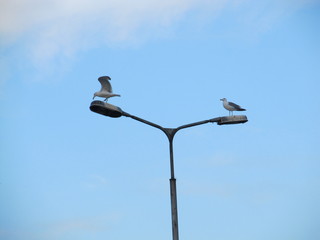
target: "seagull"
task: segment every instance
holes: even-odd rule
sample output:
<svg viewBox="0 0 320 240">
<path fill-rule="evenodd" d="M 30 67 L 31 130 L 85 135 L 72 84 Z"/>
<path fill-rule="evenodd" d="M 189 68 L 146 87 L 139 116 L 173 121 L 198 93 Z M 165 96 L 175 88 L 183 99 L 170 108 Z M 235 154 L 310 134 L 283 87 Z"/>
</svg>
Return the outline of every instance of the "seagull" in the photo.
<svg viewBox="0 0 320 240">
<path fill-rule="evenodd" d="M 103 77 L 99 77 L 98 80 L 100 82 L 101 86 L 101 90 L 97 92 L 94 93 L 93 100 L 96 96 L 105 98 L 104 102 L 105 101 L 107 101 L 109 97 L 119 96 L 121 95 L 112 93 L 112 87 L 109 81 L 112 79 L 108 76 L 101 76 Z"/>
<path fill-rule="evenodd" d="M 228 102 L 226 98 L 223 98 L 219 100 L 223 101 L 223 107 L 229 111 L 229 117 L 231 112 L 231 115 L 233 115 L 233 111 L 245 111 L 247 110 L 243 108 L 236 104 L 232 102 Z"/>
</svg>

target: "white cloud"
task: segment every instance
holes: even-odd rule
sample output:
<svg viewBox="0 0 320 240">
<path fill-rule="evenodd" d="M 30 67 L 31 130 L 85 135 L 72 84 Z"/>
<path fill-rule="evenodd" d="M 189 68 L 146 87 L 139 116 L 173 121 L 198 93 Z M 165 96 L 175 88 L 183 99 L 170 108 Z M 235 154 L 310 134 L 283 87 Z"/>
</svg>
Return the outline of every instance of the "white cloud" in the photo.
<svg viewBox="0 0 320 240">
<path fill-rule="evenodd" d="M 204 0 L 137 0 L 133 1 L 123 0 L 97 0 L 93 1 L 87 0 L 49 0 L 45 1 L 37 0 L 6 0 L 1 3 L 0 12 L 0 35 L 2 44 L 9 44 L 18 40 L 27 39 L 32 47 L 32 52 L 34 59 L 41 63 L 44 59 L 49 59 L 58 54 L 69 56 L 78 50 L 103 43 L 116 43 L 120 42 L 125 43 L 141 40 L 141 36 L 151 35 L 159 30 L 165 29 L 180 19 L 189 11 L 195 8 L 200 7 L 211 6 L 212 10 L 219 9 L 228 0 L 216 0 L 212 1 Z"/>
<path fill-rule="evenodd" d="M 7 35 L 18 35 L 24 32 L 29 31 L 33 28 L 50 28 L 56 25 L 63 27 L 67 25 L 86 27 L 97 27 L 90 24 L 95 23 L 104 28 L 113 28 L 114 31 L 129 31 L 138 27 L 144 23 L 150 23 L 164 25 L 169 24 L 194 6 L 201 5 L 208 1 L 200 0 L 138 0 L 134 1 L 122 0 L 107 0 L 109 1 L 97 0 L 93 1 L 87 0 L 67 0 L 63 1 L 57 0 L 49 0 L 45 1 L 35 0 L 9 0 L 2 3 L 0 10 L 0 33 Z M 215 1 L 209 1 L 211 5 L 219 5 L 226 0 L 217 0 Z"/>
<path fill-rule="evenodd" d="M 66 235 L 71 235 L 69 234 L 77 235 L 82 233 L 82 234 L 87 232 L 91 233 L 99 231 L 103 231 L 106 227 L 101 224 L 102 221 L 97 221 L 94 219 L 77 219 L 75 220 L 67 221 L 54 224 L 54 225 L 49 226 L 43 234 L 44 239 L 58 239 Z"/>
<path fill-rule="evenodd" d="M 28 233 L 22 230 L 17 232 L 3 232 L 3 236 L 8 236 L 8 239 L 25 239 L 44 240 L 69 239 L 77 239 L 87 235 L 90 236 L 105 232 L 106 231 L 111 229 L 120 223 L 122 217 L 120 213 L 109 213 L 99 216 L 95 216 L 79 217 L 67 219 L 59 219 L 54 222 L 35 225 L 28 229 Z M 0 235 L 1 237 L 1 230 Z"/>
<path fill-rule="evenodd" d="M 0 44 L 7 46 L 16 43 L 22 43 L 34 64 L 41 69 L 45 68 L 42 64 L 51 63 L 65 65 L 63 60 L 71 58 L 80 50 L 85 50 L 103 45 L 124 45 L 140 43 L 151 38 L 156 38 L 174 31 L 175 24 L 183 21 L 187 14 L 193 11 L 199 16 L 206 16 L 203 18 L 211 18 L 227 9 L 233 9 L 244 24 L 250 24 L 259 31 L 267 29 L 281 16 L 305 4 L 317 0 L 286 0 L 282 1 L 272 0 L 257 1 L 249 0 L 129 0 L 48 0 L 2 0 L 0 4 Z"/>
<path fill-rule="evenodd" d="M 106 178 L 100 175 L 96 174 L 93 174 L 89 176 L 88 180 L 85 184 L 85 188 L 86 187 L 90 189 L 96 189 L 103 186 L 107 185 L 107 183 L 108 183 Z"/>
</svg>

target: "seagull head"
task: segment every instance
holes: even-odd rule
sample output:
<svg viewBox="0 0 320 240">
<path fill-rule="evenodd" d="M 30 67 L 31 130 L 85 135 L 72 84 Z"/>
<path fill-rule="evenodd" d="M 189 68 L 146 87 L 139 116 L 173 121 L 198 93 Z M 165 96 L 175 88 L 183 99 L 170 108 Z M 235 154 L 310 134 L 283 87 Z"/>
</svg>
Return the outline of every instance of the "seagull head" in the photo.
<svg viewBox="0 0 320 240">
<path fill-rule="evenodd" d="M 101 79 L 107 79 L 109 81 L 112 79 L 108 76 L 102 76 L 98 78 L 98 80 Z"/>
<path fill-rule="evenodd" d="M 223 99 L 220 99 L 220 101 L 224 101 L 228 99 L 225 98 L 221 98 Z"/>
</svg>

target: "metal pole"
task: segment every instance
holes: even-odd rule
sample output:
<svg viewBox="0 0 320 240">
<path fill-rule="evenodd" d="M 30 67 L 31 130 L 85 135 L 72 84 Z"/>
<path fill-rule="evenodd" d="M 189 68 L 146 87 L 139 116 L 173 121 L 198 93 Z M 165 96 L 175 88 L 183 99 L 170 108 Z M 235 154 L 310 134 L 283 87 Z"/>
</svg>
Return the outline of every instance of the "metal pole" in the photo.
<svg viewBox="0 0 320 240">
<path fill-rule="evenodd" d="M 173 240 L 179 240 L 178 222 L 177 199 L 176 181 L 174 173 L 174 165 L 173 144 L 173 140 L 175 135 L 178 131 L 182 129 L 204 124 L 211 122 L 211 123 L 216 122 L 217 122 L 221 119 L 220 117 L 202 121 L 197 122 L 189 124 L 183 125 L 177 128 L 164 128 L 161 126 L 146 120 L 130 114 L 122 111 L 122 115 L 128 117 L 159 129 L 163 131 L 166 135 L 168 137 L 170 150 L 170 170 L 171 174 L 170 183 L 170 192 L 171 206 L 172 228 L 172 234 Z"/>
<path fill-rule="evenodd" d="M 173 138 L 171 139 L 169 139 L 170 147 L 170 168 L 171 172 L 170 185 L 171 207 L 172 219 L 172 232 L 173 240 L 179 240 L 178 226 L 178 222 L 177 203 L 177 199 L 176 184 L 176 180 L 174 176 L 174 169 L 173 150 Z"/>
</svg>

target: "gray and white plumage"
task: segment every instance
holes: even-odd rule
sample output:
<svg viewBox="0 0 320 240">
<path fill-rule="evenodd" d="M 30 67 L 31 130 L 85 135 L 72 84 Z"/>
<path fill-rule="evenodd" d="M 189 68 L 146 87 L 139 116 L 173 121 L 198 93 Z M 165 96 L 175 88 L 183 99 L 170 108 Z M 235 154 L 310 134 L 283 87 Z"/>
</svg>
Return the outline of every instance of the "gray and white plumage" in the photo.
<svg viewBox="0 0 320 240">
<path fill-rule="evenodd" d="M 112 79 L 108 76 L 101 76 L 103 77 L 99 77 L 98 80 L 100 82 L 101 86 L 101 90 L 97 92 L 94 93 L 93 100 L 96 96 L 105 98 L 105 101 L 109 100 L 108 99 L 108 98 L 116 96 L 121 96 L 118 94 L 114 94 L 112 90 L 112 87 L 109 81 Z"/>
<path fill-rule="evenodd" d="M 233 111 L 245 111 L 247 110 L 238 105 L 232 102 L 228 102 L 226 98 L 223 98 L 219 100 L 223 101 L 223 107 L 227 110 L 229 111 L 229 116 L 231 112 L 233 116 Z"/>
</svg>

